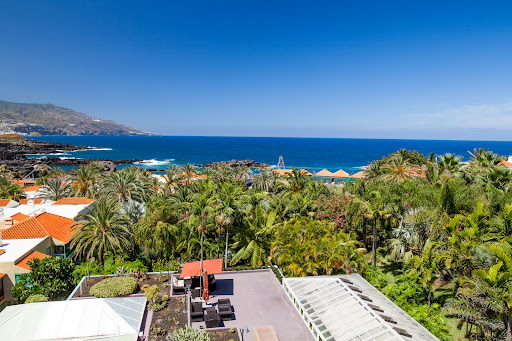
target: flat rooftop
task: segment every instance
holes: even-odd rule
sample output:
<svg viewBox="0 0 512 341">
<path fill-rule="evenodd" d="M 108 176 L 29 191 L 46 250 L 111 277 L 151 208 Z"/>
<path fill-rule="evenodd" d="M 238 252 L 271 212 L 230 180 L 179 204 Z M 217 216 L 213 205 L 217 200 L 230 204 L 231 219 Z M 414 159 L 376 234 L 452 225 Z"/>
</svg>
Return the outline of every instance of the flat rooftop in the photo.
<svg viewBox="0 0 512 341">
<path fill-rule="evenodd" d="M 0 254 L 0 262 L 15 262 L 19 260 L 48 237 L 43 238 L 19 239 L 4 239 L 0 244 L 0 250 L 4 250 L 6 251 Z"/>
<path fill-rule="evenodd" d="M 245 271 L 225 272 L 215 275 L 217 283 L 217 290 L 211 292 L 209 303 L 215 306 L 219 298 L 229 298 L 233 309 L 233 320 L 221 322 L 221 327 L 230 328 L 241 328 L 245 326 L 249 327 L 249 333 L 244 335 L 244 341 L 254 341 L 254 327 L 272 325 L 280 340 L 289 340 L 314 341 L 313 336 L 286 294 L 278 280 L 270 269 Z M 201 325 L 204 326 L 204 322 L 193 322 L 192 327 L 199 329 Z"/>
</svg>

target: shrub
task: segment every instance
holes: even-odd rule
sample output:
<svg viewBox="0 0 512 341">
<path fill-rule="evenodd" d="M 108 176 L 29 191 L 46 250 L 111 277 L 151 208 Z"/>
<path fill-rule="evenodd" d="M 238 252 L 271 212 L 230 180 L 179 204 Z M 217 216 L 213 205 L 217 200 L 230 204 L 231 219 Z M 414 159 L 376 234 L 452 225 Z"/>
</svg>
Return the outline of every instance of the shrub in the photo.
<svg viewBox="0 0 512 341">
<path fill-rule="evenodd" d="M 166 304 L 167 306 L 167 301 L 160 301 L 158 302 L 152 302 L 148 304 L 148 309 L 153 311 L 156 312 L 160 311 L 165 308 Z"/>
<path fill-rule="evenodd" d="M 50 299 L 49 298 L 41 294 L 35 294 L 30 296 L 26 299 L 25 303 L 46 302 Z"/>
<path fill-rule="evenodd" d="M 206 332 L 197 330 L 189 326 L 185 327 L 187 328 L 182 328 L 178 329 L 172 333 L 167 336 L 167 340 L 172 341 L 210 341 L 211 339 L 209 335 Z"/>
<path fill-rule="evenodd" d="M 135 278 L 131 277 L 112 277 L 103 280 L 96 284 L 91 287 L 90 292 L 94 296 L 102 298 L 109 297 L 117 297 L 123 295 L 128 295 L 133 293 L 137 288 L 137 282 Z"/>
<path fill-rule="evenodd" d="M 169 301 L 170 297 L 169 299 L 169 295 L 163 295 L 162 297 L 162 301 Z"/>
</svg>

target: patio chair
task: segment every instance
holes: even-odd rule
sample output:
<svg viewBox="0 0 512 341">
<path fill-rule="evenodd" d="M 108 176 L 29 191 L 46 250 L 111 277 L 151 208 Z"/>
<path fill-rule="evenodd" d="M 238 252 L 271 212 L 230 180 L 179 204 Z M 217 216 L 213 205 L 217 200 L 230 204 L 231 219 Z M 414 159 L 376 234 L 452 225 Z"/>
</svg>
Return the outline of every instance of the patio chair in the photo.
<svg viewBox="0 0 512 341">
<path fill-rule="evenodd" d="M 191 290 L 191 294 L 192 298 L 202 297 L 201 296 L 201 290 L 200 288 L 196 288 L 196 289 Z"/>
<path fill-rule="evenodd" d="M 214 307 L 209 307 L 206 309 L 205 318 L 205 322 L 206 328 L 214 328 L 219 327 L 221 319 L 219 314 L 217 312 Z"/>
<path fill-rule="evenodd" d="M 173 295 L 184 295 L 186 291 L 185 285 L 183 280 L 178 280 L 177 277 L 173 277 L 172 279 L 173 285 Z"/>
<path fill-rule="evenodd" d="M 213 275 L 208 275 L 208 287 L 209 291 L 215 291 L 216 289 L 216 280 L 214 275 L 212 274 Z"/>
<path fill-rule="evenodd" d="M 190 313 L 192 322 L 199 322 L 203 321 L 203 310 L 201 302 L 191 302 L 191 311 Z"/>
<path fill-rule="evenodd" d="M 219 314 L 222 321 L 231 320 L 232 320 L 232 309 L 231 305 L 219 305 L 218 308 Z"/>
</svg>

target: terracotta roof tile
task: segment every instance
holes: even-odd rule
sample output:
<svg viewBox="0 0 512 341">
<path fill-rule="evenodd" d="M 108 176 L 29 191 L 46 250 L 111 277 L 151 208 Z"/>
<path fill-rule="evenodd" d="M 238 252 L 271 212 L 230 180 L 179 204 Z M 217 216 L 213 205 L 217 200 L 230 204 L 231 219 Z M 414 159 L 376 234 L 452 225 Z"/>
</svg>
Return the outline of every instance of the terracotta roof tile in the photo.
<svg viewBox="0 0 512 341">
<path fill-rule="evenodd" d="M 510 168 L 512 168 L 512 162 L 504 161 L 500 161 L 502 162 L 498 163 L 498 165 L 504 165 Z"/>
<path fill-rule="evenodd" d="M 365 171 L 360 171 L 350 176 L 350 178 L 357 179 L 363 179 L 365 177 L 364 172 Z"/>
<path fill-rule="evenodd" d="M 40 185 L 37 185 L 39 186 L 30 186 L 23 189 L 23 191 L 27 192 L 32 191 L 38 191 L 44 186 Z"/>
<path fill-rule="evenodd" d="M 5 249 L 0 249 L 0 254 L 3 254 L 5 251 Z"/>
<path fill-rule="evenodd" d="M 4 207 L 8 205 L 11 201 L 11 199 L 0 199 L 0 207 Z"/>
<path fill-rule="evenodd" d="M 22 213 L 19 212 L 11 216 L 12 219 L 18 222 L 24 221 L 25 220 L 31 217 Z"/>
<path fill-rule="evenodd" d="M 6 275 L 6 273 L 0 273 L 0 279 Z"/>
<path fill-rule="evenodd" d="M 41 204 L 43 200 L 42 198 L 36 198 L 32 199 L 21 199 L 19 202 L 20 205 L 27 205 L 29 200 L 33 200 L 34 202 L 34 204 Z"/>
<path fill-rule="evenodd" d="M 43 238 L 49 235 L 50 236 L 64 243 L 68 243 L 70 241 L 73 234 L 72 227 L 75 223 L 74 220 L 46 212 L 40 214 L 13 225 L 13 226 L 2 231 L 2 238 L 7 239 L 18 239 Z"/>
<path fill-rule="evenodd" d="M 53 203 L 53 205 L 86 205 L 96 201 L 93 199 L 82 197 L 66 197 L 68 198 L 64 198 L 60 199 Z"/>
<path fill-rule="evenodd" d="M 31 270 L 29 264 L 28 266 L 28 262 L 34 260 L 34 259 L 38 259 L 40 260 L 49 256 L 37 251 L 34 251 L 31 253 L 16 264 L 18 266 L 24 268 L 28 270 Z"/>
</svg>

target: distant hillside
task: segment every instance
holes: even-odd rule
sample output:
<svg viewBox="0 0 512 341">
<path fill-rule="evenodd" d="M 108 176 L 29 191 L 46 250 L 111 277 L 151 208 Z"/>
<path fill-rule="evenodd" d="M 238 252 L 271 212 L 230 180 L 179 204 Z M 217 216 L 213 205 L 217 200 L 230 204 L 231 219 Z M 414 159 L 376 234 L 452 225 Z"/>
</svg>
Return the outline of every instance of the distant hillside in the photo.
<svg viewBox="0 0 512 341">
<path fill-rule="evenodd" d="M 97 119 L 78 112 L 51 104 L 36 104 L 14 103 L 0 100 L 0 133 L 15 133 L 31 135 L 154 135 L 154 134 L 120 124 L 113 121 Z"/>
</svg>

